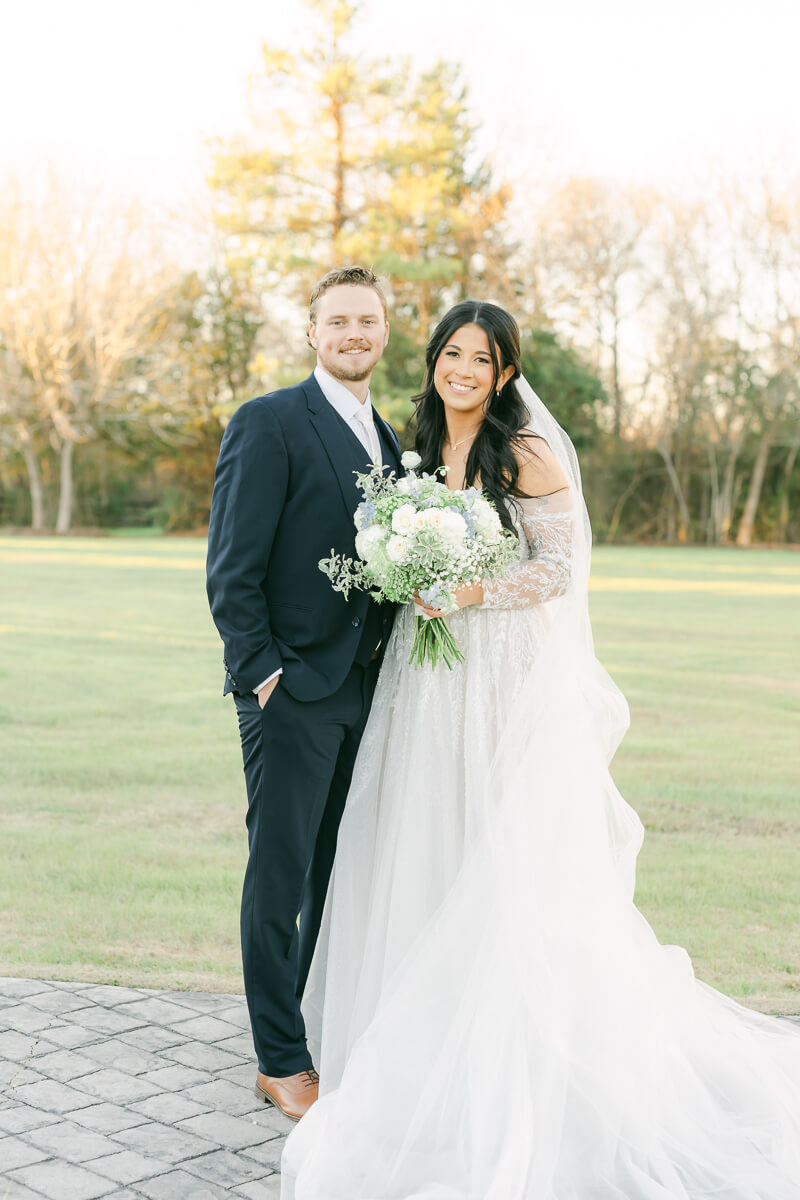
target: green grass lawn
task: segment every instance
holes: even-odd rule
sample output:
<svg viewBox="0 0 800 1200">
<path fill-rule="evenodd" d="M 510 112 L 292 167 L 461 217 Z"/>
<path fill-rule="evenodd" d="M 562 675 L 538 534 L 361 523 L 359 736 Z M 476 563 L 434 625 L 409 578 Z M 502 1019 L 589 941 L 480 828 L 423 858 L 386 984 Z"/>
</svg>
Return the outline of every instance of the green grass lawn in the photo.
<svg viewBox="0 0 800 1200">
<path fill-rule="evenodd" d="M 0 539 L 0 973 L 157 986 L 240 990 L 238 898 L 246 851 L 241 765 L 232 703 L 222 700 L 221 648 L 206 608 L 202 571 L 205 544 L 190 538 Z M 800 1013 L 800 555 L 790 552 L 600 547 L 595 552 L 591 601 L 598 655 L 630 699 L 633 723 L 612 767 L 616 782 L 645 822 L 647 834 L 639 862 L 637 901 L 661 939 L 687 947 L 700 977 L 750 1005 L 769 1011 Z"/>
</svg>

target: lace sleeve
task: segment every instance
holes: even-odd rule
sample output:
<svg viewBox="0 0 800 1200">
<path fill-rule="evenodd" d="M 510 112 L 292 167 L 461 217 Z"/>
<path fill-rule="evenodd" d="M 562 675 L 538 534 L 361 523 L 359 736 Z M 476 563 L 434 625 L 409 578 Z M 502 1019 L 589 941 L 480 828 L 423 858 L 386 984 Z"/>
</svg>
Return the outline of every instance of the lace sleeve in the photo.
<svg viewBox="0 0 800 1200">
<path fill-rule="evenodd" d="M 503 609 L 531 606 L 561 595 L 565 592 L 570 581 L 574 516 L 572 495 L 568 487 L 547 496 L 516 500 L 517 519 L 524 560 L 514 566 L 503 576 L 483 582 L 484 600 L 479 607 L 487 609 Z M 525 543 L 531 556 L 525 557 Z"/>
</svg>

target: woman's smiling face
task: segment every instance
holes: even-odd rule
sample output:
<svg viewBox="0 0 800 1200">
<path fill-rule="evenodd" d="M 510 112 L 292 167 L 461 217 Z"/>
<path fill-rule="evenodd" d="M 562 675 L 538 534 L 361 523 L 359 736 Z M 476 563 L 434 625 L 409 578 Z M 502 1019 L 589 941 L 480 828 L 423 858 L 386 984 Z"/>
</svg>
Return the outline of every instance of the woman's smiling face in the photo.
<svg viewBox="0 0 800 1200">
<path fill-rule="evenodd" d="M 479 325 L 471 323 L 461 327 L 455 332 L 439 354 L 434 371 L 434 385 L 445 406 L 462 413 L 481 412 L 495 385 L 495 370 L 487 334 Z M 497 377 L 496 386 L 498 391 L 513 373 L 513 367 L 506 367 Z"/>
</svg>

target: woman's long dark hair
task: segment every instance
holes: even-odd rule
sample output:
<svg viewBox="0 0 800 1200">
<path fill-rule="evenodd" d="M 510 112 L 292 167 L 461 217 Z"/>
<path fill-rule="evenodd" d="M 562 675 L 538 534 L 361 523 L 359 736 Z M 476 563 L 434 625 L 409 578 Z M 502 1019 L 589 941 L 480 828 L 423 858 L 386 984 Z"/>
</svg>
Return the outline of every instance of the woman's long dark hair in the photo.
<svg viewBox="0 0 800 1200">
<path fill-rule="evenodd" d="M 464 301 L 450 309 L 435 328 L 426 348 L 426 375 L 422 391 L 412 399 L 416 405 L 416 450 L 421 458 L 421 471 L 432 473 L 441 465 L 441 447 L 447 433 L 444 405 L 434 386 L 435 367 L 441 353 L 458 329 L 468 324 L 478 325 L 487 334 L 494 371 L 492 388 L 487 398 L 483 423 L 472 444 L 465 466 L 465 485 L 470 487 L 478 476 L 483 489 L 494 503 L 505 527 L 514 528 L 505 503 L 506 497 L 526 495 L 518 489 L 519 467 L 514 452 L 515 445 L 530 449 L 531 435 L 522 433 L 530 416 L 514 385 L 520 374 L 520 333 L 515 319 L 499 306 L 486 302 Z M 500 374 L 508 365 L 513 367 L 513 375 L 499 391 L 495 387 Z"/>
</svg>

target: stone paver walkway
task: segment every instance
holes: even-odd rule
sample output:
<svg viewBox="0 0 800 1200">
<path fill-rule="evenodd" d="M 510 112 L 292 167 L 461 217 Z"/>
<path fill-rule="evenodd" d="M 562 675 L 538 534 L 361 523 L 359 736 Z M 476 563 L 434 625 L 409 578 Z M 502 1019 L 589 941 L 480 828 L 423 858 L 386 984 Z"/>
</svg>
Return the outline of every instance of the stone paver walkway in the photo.
<svg viewBox="0 0 800 1200">
<path fill-rule="evenodd" d="M 222 1197 L 274 1200 L 280 1195 L 279 1165 L 283 1142 L 292 1125 L 275 1110 L 261 1105 L 252 1094 L 256 1066 L 243 997 L 0 978 L 0 1200 L 215 1200 Z"/>
<path fill-rule="evenodd" d="M 280 1196 L 279 1165 L 284 1139 L 293 1125 L 272 1108 L 266 1108 L 253 1097 L 255 1066 L 244 997 L 0 978 L 0 1200 L 216 1200 L 224 1197 L 275 1200 Z"/>
</svg>

